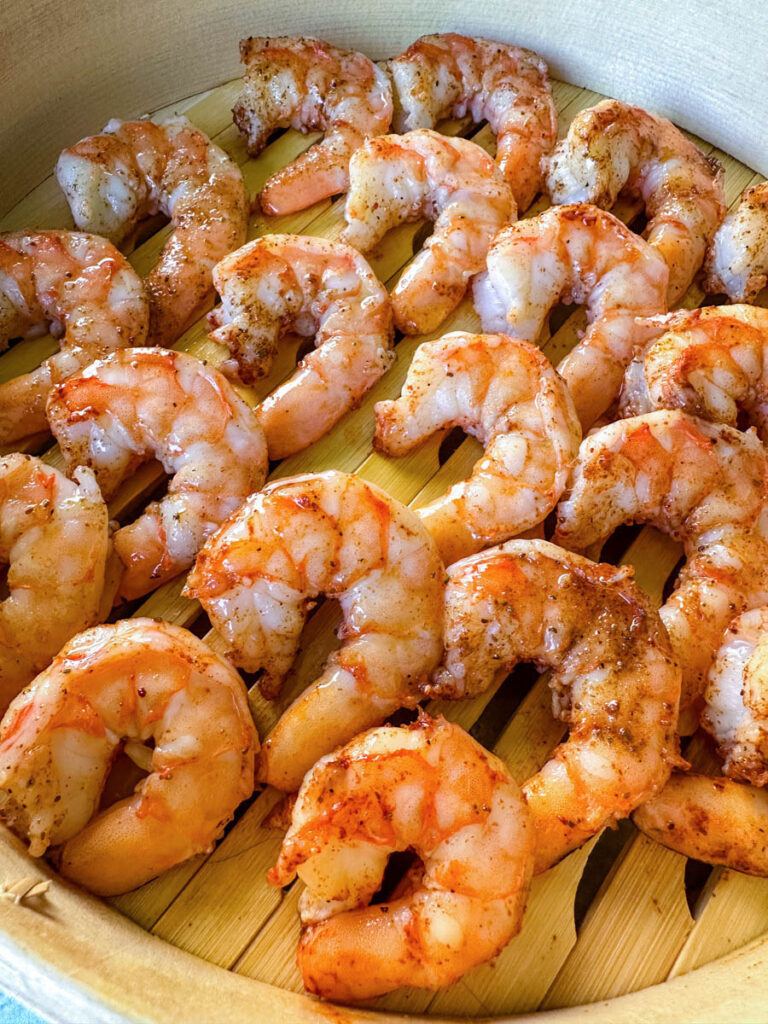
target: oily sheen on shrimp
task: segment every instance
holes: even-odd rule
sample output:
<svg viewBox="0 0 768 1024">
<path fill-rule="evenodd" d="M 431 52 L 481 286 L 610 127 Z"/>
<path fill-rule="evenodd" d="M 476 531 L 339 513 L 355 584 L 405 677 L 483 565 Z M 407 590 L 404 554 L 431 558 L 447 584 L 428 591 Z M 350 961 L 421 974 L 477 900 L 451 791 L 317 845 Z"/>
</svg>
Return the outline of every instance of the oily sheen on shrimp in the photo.
<svg viewBox="0 0 768 1024">
<path fill-rule="evenodd" d="M 706 156 L 667 119 L 614 99 L 607 99 L 581 112 L 572 120 L 565 138 L 559 143 L 548 163 L 547 188 L 554 203 L 588 202 L 609 209 L 620 194 L 643 199 L 648 220 L 644 236 L 664 259 L 669 269 L 669 304 L 676 304 L 691 283 L 704 258 L 705 251 L 724 215 L 723 168 L 715 158 Z"/>
<path fill-rule="evenodd" d="M 729 624 L 708 675 L 702 725 L 717 743 L 726 778 L 711 778 L 700 773 L 674 774 L 660 793 L 635 813 L 635 824 L 656 841 L 687 856 L 763 877 L 768 876 L 768 839 L 765 834 L 768 817 L 768 689 L 768 606 L 742 613 Z"/>
<path fill-rule="evenodd" d="M 99 621 L 108 609 L 102 606 L 110 553 L 108 511 L 92 473 L 83 467 L 76 470 L 71 482 L 59 471 L 32 456 L 16 453 L 0 458 L 0 563 L 7 565 L 7 595 L 0 605 L 0 712 L 4 711 L 11 699 L 41 671 L 72 636 Z"/>
<path fill-rule="evenodd" d="M 533 832 L 523 795 L 503 763 L 456 725 L 423 715 L 408 728 L 383 727 L 369 731 L 322 759 L 307 773 L 293 809 L 292 821 L 269 881 L 286 886 L 298 874 L 307 885 L 298 904 L 304 928 L 298 951 L 298 962 L 306 989 L 325 998 L 350 1001 L 367 999 L 405 985 L 434 989 L 456 982 L 465 972 L 495 956 L 520 929 L 533 863 Z M 367 906 L 380 885 L 390 854 L 411 848 L 422 861 L 388 903 Z"/>
<path fill-rule="evenodd" d="M 283 458 L 302 450 L 327 432 L 387 370 L 393 361 L 393 315 L 389 295 L 359 251 L 343 243 L 304 235 L 265 235 L 239 249 L 216 266 L 213 279 L 223 302 L 208 316 L 212 339 L 228 348 L 242 380 L 249 383 L 269 373 L 281 337 L 290 330 L 314 339 L 315 347 L 287 380 L 274 389 L 256 411 L 266 436 L 271 460 Z"/>
<path fill-rule="evenodd" d="M 306 772 L 318 758 L 363 730 L 380 723 L 400 707 L 417 703 L 420 689 L 441 657 L 443 566 L 430 535 L 414 512 L 359 476 L 331 471 L 277 481 L 251 497 L 204 546 L 188 579 L 185 593 L 200 600 L 216 630 L 227 640 L 234 663 L 252 673 L 263 669 L 262 690 L 269 695 L 277 695 L 297 653 L 306 616 L 321 594 L 338 599 L 342 610 L 341 647 L 329 657 L 319 677 L 289 706 L 264 742 L 260 778 L 286 791 L 296 791 Z"/>
<path fill-rule="evenodd" d="M 451 487 L 445 494 L 417 511 L 435 539 L 446 564 L 540 524 L 554 507 L 566 485 L 570 467 L 577 453 L 582 431 L 568 389 L 538 347 L 507 336 L 456 332 L 419 346 L 410 365 L 401 396 L 397 400 L 380 402 L 375 406 L 376 426 L 374 448 L 389 455 L 405 455 L 437 431 L 457 425 L 483 442 L 486 454 L 475 466 L 470 478 Z"/>
<path fill-rule="evenodd" d="M 69 378 L 50 394 L 47 410 L 52 429 L 60 445 L 68 467 L 87 466 L 93 470 L 104 494 L 110 499 L 138 466 L 155 456 L 171 478 L 166 496 L 148 505 L 138 519 L 118 530 L 114 537 L 115 549 L 124 567 L 118 595 L 130 600 L 146 594 L 189 567 L 206 538 L 265 480 L 267 468 L 266 442 L 254 412 L 220 373 L 187 353 L 151 348 L 123 350 Z"/>
<path fill-rule="evenodd" d="M 755 434 L 705 422 L 678 411 L 658 411 L 604 426 L 583 440 L 571 480 L 571 490 L 558 507 L 554 540 L 564 547 L 582 551 L 603 543 L 622 522 L 650 523 L 684 544 L 686 559 L 672 592 L 660 612 L 683 672 L 680 731 L 693 732 L 706 676 L 727 624 L 745 609 L 768 603 L 768 455 Z"/>
<path fill-rule="evenodd" d="M 235 670 L 186 629 L 158 620 L 136 618 L 90 629 L 74 638 L 43 673 L 13 701 L 0 724 L 0 790 L 5 796 L 0 816 L 16 833 L 29 841 L 31 855 L 39 856 L 55 845 L 57 866 L 64 876 L 102 896 L 126 892 L 195 854 L 210 851 L 239 804 L 252 794 L 258 739 L 249 711 L 245 686 Z M 100 796 L 114 757 L 124 740 L 127 750 L 141 746 L 142 767 L 150 769 L 132 795 L 99 811 Z M 142 746 L 153 739 L 154 748 Z"/>
<path fill-rule="evenodd" d="M 212 304 L 214 294 L 210 271 L 217 262 L 245 241 L 248 219 L 248 197 L 240 168 L 227 154 L 184 118 L 175 118 L 161 124 L 147 120 L 123 122 L 113 118 L 101 133 L 84 139 L 62 151 L 56 166 L 56 177 L 68 202 L 77 227 L 103 235 L 118 245 L 131 247 L 141 220 L 161 212 L 171 220 L 172 231 L 146 281 L 150 305 L 150 344 L 169 346 Z"/>
<path fill-rule="evenodd" d="M 44 334 L 46 330 L 60 337 L 60 351 L 44 360 L 38 368 L 0 384 L 0 443 L 9 444 L 24 437 L 49 430 L 44 406 L 52 387 L 92 361 L 120 348 L 145 344 L 149 323 L 149 305 L 144 285 L 129 263 L 109 241 L 95 235 L 64 231 L 11 232 L 0 235 L 0 350 L 14 338 Z"/>
<path fill-rule="evenodd" d="M 665 312 L 668 269 L 661 255 L 609 213 L 584 203 L 552 207 L 536 217 L 520 221 L 497 234 L 488 251 L 485 270 L 473 281 L 473 298 L 485 331 L 505 333 L 535 343 L 550 312 L 557 302 L 586 303 L 589 325 L 582 339 L 557 367 L 572 395 L 583 428 L 587 430 L 618 396 L 624 372 L 643 339 L 636 318 Z"/>
<path fill-rule="evenodd" d="M 533 661 L 539 669 L 550 668 L 554 714 L 568 723 L 569 737 L 522 787 L 532 816 L 535 841 L 535 872 L 542 872 L 608 824 L 627 815 L 661 788 L 679 759 L 676 727 L 681 678 L 664 626 L 650 600 L 630 579 L 630 571 L 596 563 L 543 540 L 514 540 L 449 566 L 445 602 L 445 651 L 428 691 L 433 695 L 451 698 L 467 697 L 482 692 L 522 661 Z"/>
<path fill-rule="evenodd" d="M 682 310 L 646 321 L 648 342 L 627 369 L 619 402 L 619 413 L 625 417 L 643 414 L 659 408 L 679 409 L 711 421 L 738 427 L 740 414 L 756 428 L 763 442 L 768 441 L 768 309 L 739 304 L 730 306 L 708 306 L 693 310 Z"/>
<path fill-rule="evenodd" d="M 330 196 L 347 191 L 349 159 L 365 140 L 388 131 L 393 111 L 391 84 L 385 72 L 360 52 L 338 48 L 320 39 L 295 37 L 250 37 L 240 41 L 240 56 L 245 68 L 243 87 L 233 110 L 234 122 L 246 139 L 249 155 L 258 155 L 276 129 L 289 126 L 301 132 L 320 130 L 326 137 L 268 178 L 260 194 L 260 206 L 268 215 L 283 215 L 300 210 Z"/>
<path fill-rule="evenodd" d="M 496 138 L 498 163 L 504 177 L 512 189 L 519 211 L 527 209 L 541 188 L 543 177 L 542 162 L 553 146 L 557 135 L 557 113 L 552 96 L 546 62 L 532 51 L 489 39 L 445 33 L 422 36 L 403 53 L 386 62 L 397 99 L 394 129 L 401 132 L 435 127 L 441 119 L 451 116 L 460 118 L 469 113 L 475 122 L 487 121 Z"/>
</svg>

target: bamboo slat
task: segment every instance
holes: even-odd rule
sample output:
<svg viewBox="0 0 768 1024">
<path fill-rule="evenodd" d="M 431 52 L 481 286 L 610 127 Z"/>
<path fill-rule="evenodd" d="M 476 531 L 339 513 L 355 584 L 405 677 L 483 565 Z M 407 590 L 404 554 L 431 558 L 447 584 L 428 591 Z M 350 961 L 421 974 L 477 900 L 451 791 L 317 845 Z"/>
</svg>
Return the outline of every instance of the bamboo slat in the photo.
<svg viewBox="0 0 768 1024">
<path fill-rule="evenodd" d="M 406 989 L 378 1002 L 380 1008 L 398 1012 L 469 1016 L 523 1012 L 608 998 L 688 971 L 768 931 L 768 883 L 720 870 L 712 871 L 691 917 L 684 886 L 685 859 L 631 832 L 601 882 L 590 855 L 598 848 L 599 836 L 535 881 L 522 932 L 497 959 L 438 994 Z M 264 876 L 279 850 L 281 834 L 264 823 L 282 796 L 269 787 L 253 797 L 211 855 L 194 859 L 134 892 L 111 901 L 113 906 L 159 937 L 210 962 L 295 992 L 302 988 L 295 964 L 300 882 L 283 891 L 268 887 Z M 404 338 L 397 343 L 397 363 L 347 416 L 313 446 L 274 467 L 272 479 L 331 467 L 355 472 L 417 508 L 469 473 L 480 452 L 477 442 L 466 438 L 446 457 L 440 435 L 403 459 L 387 459 L 371 451 L 375 402 L 398 395 L 414 351 L 423 338 Z M 475 731 L 503 759 L 521 782 L 538 769 L 563 735 L 563 724 L 553 718 L 547 676 L 538 677 L 529 688 L 530 676 L 519 672 L 473 700 L 461 703 L 435 702 L 429 707 Z M 161 114 L 184 113 L 241 164 L 249 190 L 257 192 L 268 175 L 307 148 L 317 137 L 287 131 L 251 160 L 231 122 L 230 109 L 240 83 L 234 82 L 165 109 Z M 317 608 L 307 625 L 298 659 L 278 701 L 266 702 L 255 685 L 249 692 L 250 706 L 262 737 L 284 709 L 317 674 L 328 653 L 337 645 L 338 609 L 328 601 Z M 639 530 L 619 558 L 634 567 L 636 580 L 658 601 L 680 558 L 681 547 L 649 528 Z M 279 219 L 253 215 L 248 237 L 284 230 L 336 239 L 343 225 L 343 200 L 336 199 Z M 27 226 L 70 227 L 69 214 L 52 178 L 22 200 L 0 225 L 5 230 Z M 424 229 L 420 223 L 398 227 L 368 256 L 375 272 L 391 289 L 420 244 Z M 191 626 L 201 618 L 199 605 L 180 596 L 183 580 L 175 580 L 148 597 L 134 612 Z M 130 520 L 162 480 L 158 466 L 148 465 L 122 487 L 110 506 L 111 514 L 120 521 Z M 0 357 L 0 382 L 31 369 L 55 349 L 55 341 L 47 337 L 19 343 Z M 585 323 L 584 312 L 576 309 L 540 341 L 545 352 L 556 363 L 578 339 Z M 553 84 L 561 136 L 576 113 L 602 98 L 594 92 L 558 82 Z M 285 343 L 268 378 L 240 391 L 254 406 L 293 370 L 299 341 Z M 189 329 L 175 346 L 218 366 L 225 352 L 208 340 L 204 319 Z M 709 145 L 698 143 L 725 163 L 728 202 L 756 178 L 750 170 Z M 144 241 L 129 258 L 138 272 L 147 273 L 169 233 L 165 227 Z M 467 298 L 433 337 L 455 330 L 479 330 L 479 320 Z M 465 120 L 442 124 L 445 133 L 466 135 L 492 153 L 495 145 L 488 127 L 476 129 Z M 585 878 L 596 892 L 577 931 L 574 901 Z M 629 224 L 639 212 L 637 205 L 621 202 L 614 211 Z M 705 298 L 694 284 L 683 301 L 691 309 Z M 61 465 L 61 454 L 52 446 L 44 455 L 51 464 Z M 206 637 L 213 647 L 224 650 L 221 639 L 211 632 Z M 548 205 L 540 198 L 526 215 L 532 216 Z"/>
</svg>

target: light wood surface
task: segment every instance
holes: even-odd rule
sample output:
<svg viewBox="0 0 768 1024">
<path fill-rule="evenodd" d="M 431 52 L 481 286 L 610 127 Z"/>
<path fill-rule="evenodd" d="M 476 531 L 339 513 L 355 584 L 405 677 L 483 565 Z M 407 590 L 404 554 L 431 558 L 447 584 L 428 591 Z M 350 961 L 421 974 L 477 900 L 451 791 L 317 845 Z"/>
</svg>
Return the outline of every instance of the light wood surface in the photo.
<svg viewBox="0 0 768 1024">
<path fill-rule="evenodd" d="M 717 869 L 708 874 L 699 893 L 684 859 L 651 843 L 629 827 L 594 840 L 535 882 L 522 933 L 497 959 L 443 992 L 402 991 L 377 1002 L 375 1010 L 410 1015 L 483 1017 L 531 1014 L 536 1021 L 607 1021 L 768 1020 L 764 993 L 768 977 L 768 883 Z M 0 900 L 0 951 L 4 983 L 54 1019 L 209 1021 L 382 1020 L 372 1011 L 333 1009 L 303 997 L 294 957 L 298 934 L 298 883 L 284 891 L 269 888 L 264 877 L 279 848 L 281 836 L 263 824 L 281 797 L 270 789 L 254 797 L 211 856 L 198 858 L 106 906 L 55 879 L 49 893 L 26 904 Z M 453 449 L 437 437 L 408 457 L 393 461 L 371 451 L 374 403 L 398 394 L 418 339 L 404 339 L 397 345 L 397 362 L 360 405 L 312 448 L 277 465 L 272 477 L 332 467 L 357 472 L 405 502 L 421 505 L 470 472 L 480 447 L 465 439 Z M 432 706 L 469 729 L 501 757 L 521 782 L 537 769 L 560 738 L 563 727 L 552 719 L 546 678 L 522 669 L 495 691 L 468 702 Z M 163 113 L 184 112 L 242 164 L 250 191 L 314 140 L 287 131 L 258 158 L 249 161 L 229 116 L 237 82 L 166 107 Z M 337 609 L 327 602 L 310 619 L 297 664 L 277 706 L 251 690 L 251 707 L 262 737 L 284 707 L 314 676 L 336 642 Z M 613 557 L 635 567 L 637 581 L 659 600 L 680 556 L 679 547 L 648 528 L 628 533 Z M 0 227 L 69 227 L 68 210 L 50 178 L 10 209 Z M 342 202 L 326 201 L 309 210 L 271 221 L 253 217 L 251 238 L 269 229 L 336 237 L 342 225 Z M 407 225 L 391 233 L 370 259 L 377 274 L 391 287 L 420 242 L 422 225 Z M 198 605 L 180 597 L 181 581 L 174 581 L 150 596 L 137 611 L 191 626 L 201 616 Z M 131 519 L 161 477 L 156 466 L 147 466 L 122 488 L 110 506 L 116 519 Z M 44 866 L 30 862 L 14 839 L 3 832 L 0 844 L 0 885 L 47 874 Z M 53 349 L 49 338 L 20 343 L 0 358 L 0 381 L 34 366 Z M 542 346 L 555 362 L 570 349 L 584 325 L 583 312 L 562 312 Z M 575 113 L 601 98 L 594 92 L 556 81 L 554 88 L 562 133 Z M 709 143 L 700 143 L 725 164 L 728 202 L 759 175 Z M 292 370 L 297 346 L 286 345 L 268 379 L 242 393 L 255 404 Z M 207 340 L 204 322 L 194 325 L 176 346 L 217 364 L 224 351 Z M 130 259 L 141 273 L 151 267 L 167 232 L 161 231 L 141 245 Z M 466 300 L 438 333 L 480 327 L 470 302 Z M 465 134 L 492 151 L 494 141 L 488 129 L 450 121 L 441 130 Z M 89 108 L 91 119 L 73 132 L 94 130 L 112 113 Z M 639 210 L 624 203 L 615 211 L 630 223 Z M 196 84 L 208 83 L 214 67 L 202 62 Z M 704 298 L 694 285 L 683 302 L 692 308 Z M 60 466 L 60 453 L 49 446 L 44 458 Z M 176 94 L 187 89 L 180 71 Z M 529 216 L 547 205 L 539 200 Z M 154 100 L 168 96 L 157 87 Z"/>
</svg>

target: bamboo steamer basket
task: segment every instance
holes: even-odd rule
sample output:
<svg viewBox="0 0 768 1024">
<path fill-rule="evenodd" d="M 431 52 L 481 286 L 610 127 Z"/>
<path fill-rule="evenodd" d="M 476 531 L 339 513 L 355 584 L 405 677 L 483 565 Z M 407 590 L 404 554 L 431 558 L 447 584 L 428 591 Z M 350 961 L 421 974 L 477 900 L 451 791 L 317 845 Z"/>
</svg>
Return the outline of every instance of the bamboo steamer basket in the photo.
<svg viewBox="0 0 768 1024">
<path fill-rule="evenodd" d="M 253 799 L 210 857 L 193 859 L 132 894 L 103 903 L 62 882 L 8 833 L 0 829 L 0 885 L 8 898 L 0 899 L 0 982 L 43 1014 L 58 1020 L 197 1022 L 396 1022 L 455 1018 L 569 1022 L 768 1021 L 768 881 L 689 863 L 638 834 L 629 823 L 588 843 L 535 882 L 522 932 L 496 960 L 439 994 L 404 989 L 367 1008 L 334 1007 L 303 995 L 293 956 L 298 935 L 297 886 L 282 892 L 269 889 L 264 878 L 281 838 L 261 825 L 280 795 L 268 790 Z M 116 117 L 184 112 L 242 164 L 250 191 L 314 140 L 289 131 L 249 161 L 228 112 L 238 89 L 238 39 L 249 34 L 305 34 L 360 48 L 377 58 L 401 51 L 422 32 L 451 30 L 486 35 L 534 48 L 550 62 L 562 133 L 575 113 L 607 94 L 655 109 L 696 135 L 702 148 L 724 162 L 728 203 L 768 172 L 768 76 L 764 73 L 768 28 L 757 5 L 637 3 L 488 0 L 480 6 L 456 0 L 375 3 L 344 0 L 290 6 L 271 0 L 184 0 L 113 2 L 101 0 L 4 0 L 0 44 L 0 228 L 71 226 L 66 207 L 50 174 L 59 149 Z M 358 408 L 312 448 L 276 467 L 275 476 L 333 467 L 358 472 L 405 501 L 421 505 L 467 474 L 479 451 L 474 441 L 439 437 L 409 458 L 388 461 L 370 451 L 373 402 L 397 394 L 418 339 L 403 339 L 396 364 Z M 549 712 L 546 678 L 520 671 L 502 687 L 471 702 L 434 705 L 495 750 L 522 781 L 544 760 L 561 735 Z M 613 556 L 635 566 L 637 580 L 659 600 L 675 569 L 681 549 L 649 528 L 627 533 Z M 310 621 L 286 700 L 310 680 L 334 642 L 335 610 L 324 604 Z M 252 218 L 251 235 L 277 229 L 336 237 L 341 225 L 341 204 L 328 201 L 288 218 Z M 421 225 L 407 225 L 393 232 L 370 258 L 379 277 L 391 284 L 425 236 Z M 139 611 L 191 625 L 200 613 L 173 582 L 147 598 Z M 30 368 L 54 349 L 50 337 L 18 344 L 0 358 L 0 381 Z M 128 482 L 110 507 L 114 517 L 132 517 L 160 478 L 150 465 Z M 554 362 L 569 349 L 584 322 L 582 313 L 570 311 L 554 318 L 543 346 Z M 197 323 L 177 345 L 214 362 L 222 357 Z M 255 403 L 290 370 L 298 347 L 287 345 L 267 383 L 248 394 Z M 143 242 L 130 259 L 141 273 L 152 265 L 165 236 L 162 231 Z M 477 318 L 466 300 L 440 331 L 477 328 Z M 251 690 L 252 709 L 262 736 L 278 712 Z M 442 130 L 465 133 L 490 150 L 494 142 L 487 129 L 449 121 Z M 686 754 L 699 768 L 714 768 L 695 739 Z M 29 447 L 60 465 L 58 452 L 40 438 Z M 705 298 L 694 284 L 683 302 L 692 308 Z M 626 203 L 614 211 L 630 222 L 639 211 Z M 50 888 L 36 895 L 35 884 L 47 879 Z"/>
</svg>

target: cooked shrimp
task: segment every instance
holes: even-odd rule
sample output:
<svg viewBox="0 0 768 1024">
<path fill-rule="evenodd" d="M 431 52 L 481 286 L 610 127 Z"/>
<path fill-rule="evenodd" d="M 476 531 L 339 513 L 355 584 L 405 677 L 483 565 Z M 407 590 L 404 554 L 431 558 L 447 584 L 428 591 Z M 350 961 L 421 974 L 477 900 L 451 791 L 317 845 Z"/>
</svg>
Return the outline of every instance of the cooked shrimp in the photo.
<svg viewBox="0 0 768 1024">
<path fill-rule="evenodd" d="M 76 470 L 74 482 L 36 458 L 16 453 L 0 459 L 0 562 L 8 566 L 7 579 L 8 596 L 0 604 L 0 712 L 4 711 L 11 699 L 45 667 L 68 639 L 99 620 L 109 549 L 108 512 L 92 474 L 87 469 Z"/>
<path fill-rule="evenodd" d="M 490 156 L 478 146 L 462 138 L 450 138 L 426 129 L 368 140 L 354 155 L 350 163 L 350 185 L 346 202 L 344 240 L 366 253 L 392 228 L 402 222 L 426 218 L 435 221 L 433 234 L 405 271 L 392 292 L 396 326 L 407 335 L 434 331 L 463 298 L 470 278 L 484 268 L 487 251 L 495 233 L 517 216 L 513 194 Z"/>
<path fill-rule="evenodd" d="M 394 129 L 399 132 L 435 127 L 439 120 L 448 116 L 461 117 L 468 113 L 475 122 L 487 121 L 497 138 L 497 161 L 521 211 L 527 209 L 540 189 L 543 181 L 541 162 L 554 146 L 557 134 L 557 116 L 545 62 L 532 51 L 491 40 L 448 33 L 422 36 L 403 53 L 387 62 L 399 108 L 395 114 Z"/>
<path fill-rule="evenodd" d="M 103 235 L 118 245 L 131 246 L 140 221 L 159 212 L 170 218 L 173 230 L 146 282 L 150 303 L 150 344 L 169 346 L 212 304 L 214 293 L 211 275 L 213 265 L 245 241 L 248 219 L 248 197 L 240 169 L 224 152 L 184 118 L 175 118 L 161 125 L 148 121 L 110 121 L 102 133 L 85 139 L 61 152 L 55 172 L 78 227 Z"/>
<path fill-rule="evenodd" d="M 701 724 L 715 738 L 724 761 L 723 773 L 734 779 L 746 781 L 758 786 L 768 786 L 768 606 L 745 612 L 731 622 L 710 671 L 704 696 L 705 706 Z"/>
<path fill-rule="evenodd" d="M 607 409 L 618 394 L 625 369 L 644 336 L 635 322 L 636 318 L 665 312 L 668 269 L 658 253 L 610 214 L 588 205 L 577 204 L 550 208 L 538 216 L 513 225 L 496 236 L 487 255 L 487 271 L 474 280 L 474 300 L 485 330 L 504 332 L 534 343 L 556 302 L 587 303 L 589 323 L 585 336 L 558 367 L 570 390 L 583 427 L 588 428 Z"/>
<path fill-rule="evenodd" d="M 683 310 L 647 321 L 649 332 L 656 340 L 629 365 L 623 385 L 619 406 L 622 416 L 642 414 L 656 408 L 677 408 L 712 421 L 736 427 L 740 411 L 755 425 L 762 440 L 768 442 L 768 309 L 743 305 L 719 307 L 711 306 L 689 311 Z"/>
<path fill-rule="evenodd" d="M 542 522 L 556 504 L 567 483 L 570 467 L 578 452 L 581 430 L 569 392 L 545 356 L 534 345 L 502 335 L 475 335 L 457 332 L 419 346 L 410 365 L 401 398 L 376 404 L 376 424 L 374 448 L 389 455 L 404 455 L 438 430 L 458 426 L 479 439 L 487 449 L 483 458 L 476 464 L 472 476 L 417 512 L 435 539 L 445 564 L 522 532 Z"/>
<path fill-rule="evenodd" d="M 70 374 L 115 349 L 145 343 L 148 328 L 149 310 L 144 285 L 122 255 L 107 240 L 92 235 L 63 231 L 0 233 L 0 351 L 11 339 L 42 334 L 47 330 L 60 337 L 60 352 L 46 359 L 37 369 L 0 385 L 0 443 L 7 444 L 26 436 L 48 430 L 44 404 L 52 387 Z"/>
<path fill-rule="evenodd" d="M 668 120 L 617 100 L 608 99 L 581 112 L 572 120 L 566 137 L 557 146 L 549 162 L 547 186 L 554 203 L 588 202 L 609 209 L 620 193 L 643 199 L 648 219 L 645 238 L 664 258 L 670 270 L 668 299 L 671 306 L 683 295 L 703 261 L 707 247 L 724 216 L 723 168 L 716 159 L 707 157 Z"/>
<path fill-rule="evenodd" d="M 245 687 L 237 673 L 190 632 L 159 620 L 137 618 L 91 629 L 74 638 L 43 673 L 13 701 L 0 726 L 0 818 L 28 842 L 31 855 L 40 856 L 51 846 L 60 846 L 55 856 L 62 875 L 98 894 L 111 895 L 128 891 L 195 854 L 209 851 L 240 803 L 252 794 L 258 740 L 249 710 Z M 96 813 L 113 758 L 125 742 L 125 751 L 149 772 L 130 797 Z M 142 746 L 154 739 L 154 749 Z"/>
<path fill-rule="evenodd" d="M 269 373 L 281 334 L 290 330 L 315 338 L 315 350 L 305 357 L 291 378 L 275 390 L 259 408 L 258 415 L 266 435 L 271 459 L 283 458 L 308 446 L 333 426 L 387 370 L 394 359 L 392 310 L 389 296 L 362 255 L 350 246 L 316 237 L 289 235 L 267 235 L 246 245 L 220 262 L 214 270 L 214 282 L 223 302 L 207 318 L 215 329 L 210 336 L 229 349 L 237 364 L 240 377 L 248 383 Z"/>
<path fill-rule="evenodd" d="M 691 732 L 706 676 L 725 629 L 734 616 L 751 607 L 768 603 L 768 520 L 768 454 L 753 432 L 742 433 L 727 426 L 710 424 L 678 411 L 658 411 L 604 426 L 583 441 L 571 480 L 571 492 L 558 508 L 558 524 L 553 540 L 567 548 L 582 550 L 603 542 L 622 522 L 650 523 L 684 544 L 686 559 L 672 594 L 660 612 L 683 672 L 683 694 L 681 704 L 681 731 Z"/>
<path fill-rule="evenodd" d="M 254 413 L 220 373 L 188 354 L 152 348 L 124 350 L 96 363 L 54 388 L 48 403 L 48 417 L 69 469 L 83 465 L 92 469 L 106 498 L 110 498 L 139 465 L 154 456 L 172 477 L 166 497 L 149 505 L 137 521 L 117 531 L 114 546 L 124 566 L 119 595 L 130 600 L 141 596 L 189 567 L 206 538 L 264 482 L 267 469 L 266 443 Z"/>
<path fill-rule="evenodd" d="M 663 791 L 636 812 L 635 823 L 646 835 L 687 856 L 760 876 L 768 876 L 768 841 L 765 834 L 768 823 L 768 794 L 762 789 L 768 782 L 768 608 L 762 607 L 743 613 L 730 624 L 708 676 L 702 725 L 714 737 L 725 760 L 723 771 L 729 778 L 710 778 L 699 774 L 681 775 L 674 773 Z"/>
<path fill-rule="evenodd" d="M 732 302 L 752 302 L 766 285 L 768 278 L 768 183 L 763 182 L 745 190 L 735 211 L 727 216 L 715 235 L 706 258 L 704 287 L 707 292 L 726 294 Z"/>
<path fill-rule="evenodd" d="M 391 86 L 386 74 L 362 53 L 338 48 L 318 39 L 291 37 L 251 37 L 240 41 L 240 56 L 245 68 L 243 89 L 233 110 L 235 124 L 245 137 L 249 154 L 256 156 L 277 128 L 288 127 L 304 132 L 318 130 L 325 133 L 325 138 L 267 179 L 260 196 L 261 206 L 265 213 L 273 215 L 293 213 L 329 196 L 346 191 L 349 183 L 348 166 L 351 155 L 366 139 L 387 132 L 393 113 Z"/>
<path fill-rule="evenodd" d="M 286 886 L 298 874 L 307 886 L 299 901 L 304 928 L 297 959 L 307 990 L 325 998 L 351 1002 L 367 999 L 405 985 L 434 989 L 454 983 L 468 970 L 494 957 L 520 929 L 532 869 L 533 837 L 525 801 L 505 765 L 454 724 L 424 716 L 406 728 L 383 727 L 369 731 L 318 762 L 305 777 L 293 811 L 292 823 L 269 881 Z M 422 867 L 406 895 L 372 906 L 367 905 L 379 888 L 390 853 L 411 849 L 421 858 Z"/>
<path fill-rule="evenodd" d="M 522 661 L 532 661 L 540 668 L 552 668 L 553 714 L 569 723 L 570 737 L 556 749 L 548 762 L 522 787 L 533 819 L 536 850 L 534 873 L 542 872 L 613 820 L 622 818 L 660 789 L 679 760 L 676 732 L 681 677 L 659 615 L 626 570 L 594 563 L 541 540 L 518 540 L 463 560 L 449 568 L 445 602 L 445 654 L 429 692 L 454 699 L 482 692 Z"/>
<path fill-rule="evenodd" d="M 275 696 L 295 659 L 307 614 L 322 593 L 339 600 L 344 620 L 339 633 L 343 644 L 328 660 L 319 678 L 289 707 L 265 741 L 260 778 L 286 791 L 296 791 L 304 774 L 317 759 L 362 730 L 378 724 L 400 707 L 419 700 L 419 688 L 437 663 L 441 649 L 443 568 L 430 536 L 415 513 L 374 486 L 353 475 L 332 471 L 278 481 L 250 498 L 204 547 L 187 582 L 186 595 L 200 599 L 214 626 L 231 646 L 234 663 L 251 673 L 263 669 L 262 690 Z"/>
<path fill-rule="evenodd" d="M 634 813 L 633 820 L 637 827 L 652 839 L 686 856 L 712 864 L 720 864 L 735 870 L 759 876 L 768 876 L 768 841 L 766 837 L 768 820 L 768 791 L 721 777 L 713 778 L 693 772 L 684 774 L 675 772 L 661 792 Z"/>
</svg>

